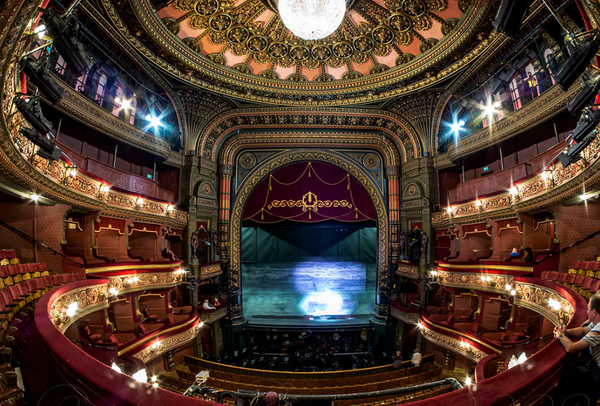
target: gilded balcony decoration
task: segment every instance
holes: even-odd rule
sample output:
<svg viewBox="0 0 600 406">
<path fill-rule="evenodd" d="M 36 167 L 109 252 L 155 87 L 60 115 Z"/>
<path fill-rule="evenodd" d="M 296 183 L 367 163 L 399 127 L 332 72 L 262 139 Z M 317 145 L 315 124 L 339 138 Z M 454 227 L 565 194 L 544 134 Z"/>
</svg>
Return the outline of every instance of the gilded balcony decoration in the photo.
<svg viewBox="0 0 600 406">
<path fill-rule="evenodd" d="M 177 326 L 177 328 L 187 328 L 187 330 L 166 337 L 162 337 L 158 334 L 154 337 L 150 338 L 152 343 L 141 350 L 133 354 L 132 356 L 140 360 L 145 364 L 153 359 L 158 357 L 188 342 L 191 342 L 198 334 L 202 326 L 197 317 L 188 322 L 185 326 Z M 148 343 L 140 343 L 139 345 L 141 346 Z"/>
<path fill-rule="evenodd" d="M 105 284 L 96 284 L 89 286 L 81 287 L 73 289 L 59 296 L 50 306 L 49 315 L 51 320 L 61 333 L 64 333 L 77 319 L 100 309 L 108 307 L 108 286 Z"/>
<path fill-rule="evenodd" d="M 495 352 L 491 351 L 488 353 L 481 350 L 470 344 L 468 337 L 464 339 L 456 338 L 449 336 L 433 330 L 423 325 L 420 329 L 420 332 L 426 340 L 439 346 L 450 350 L 455 353 L 461 354 L 475 363 Z"/>
</svg>

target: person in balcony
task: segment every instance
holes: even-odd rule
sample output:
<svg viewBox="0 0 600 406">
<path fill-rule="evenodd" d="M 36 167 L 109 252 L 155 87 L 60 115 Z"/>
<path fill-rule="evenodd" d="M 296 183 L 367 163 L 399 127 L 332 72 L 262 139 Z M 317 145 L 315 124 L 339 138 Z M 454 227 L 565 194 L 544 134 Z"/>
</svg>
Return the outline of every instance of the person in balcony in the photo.
<svg viewBox="0 0 600 406">
<path fill-rule="evenodd" d="M 525 262 L 528 263 L 532 263 L 533 261 L 533 252 L 531 248 L 530 247 L 526 247 L 528 248 L 525 248 Z"/>
<path fill-rule="evenodd" d="M 520 254 L 517 248 L 515 247 L 514 247 L 511 252 L 510 255 L 512 257 L 516 257 L 520 256 Z"/>
<path fill-rule="evenodd" d="M 217 308 L 213 306 L 209 303 L 208 299 L 205 299 L 202 307 L 203 307 L 204 310 L 213 310 Z"/>
<path fill-rule="evenodd" d="M 411 357 L 411 361 L 412 365 L 416 367 L 420 365 L 422 361 L 422 356 L 418 349 L 415 349 L 412 354 Z"/>
<path fill-rule="evenodd" d="M 587 314 L 589 323 L 587 326 L 568 329 L 564 325 L 555 327 L 554 334 L 564 348 L 567 353 L 573 353 L 580 352 L 579 357 L 565 367 L 562 379 L 557 390 L 557 398 L 562 399 L 562 405 L 588 404 L 595 405 L 600 397 L 600 294 L 596 293 L 590 298 L 587 308 Z M 576 342 L 572 341 L 568 337 L 582 338 Z"/>
<path fill-rule="evenodd" d="M 403 359 L 400 351 L 396 351 L 396 354 L 393 359 L 393 364 L 392 366 L 394 370 L 400 369 Z"/>
</svg>

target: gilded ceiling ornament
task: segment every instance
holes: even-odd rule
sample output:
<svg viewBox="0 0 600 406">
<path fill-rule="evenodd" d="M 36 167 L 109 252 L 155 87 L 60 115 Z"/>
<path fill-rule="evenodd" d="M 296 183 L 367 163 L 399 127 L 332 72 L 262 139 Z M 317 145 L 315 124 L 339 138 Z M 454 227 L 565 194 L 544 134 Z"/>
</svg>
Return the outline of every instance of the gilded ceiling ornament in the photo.
<svg viewBox="0 0 600 406">
<path fill-rule="evenodd" d="M 208 28 L 208 21 L 204 16 L 198 15 L 194 15 L 190 17 L 189 22 L 190 27 L 196 30 L 202 30 Z"/>
<path fill-rule="evenodd" d="M 343 80 L 356 79 L 362 77 L 362 74 L 359 72 L 352 70 L 345 72 L 342 77 Z"/>
<path fill-rule="evenodd" d="M 408 45 L 413 42 L 412 41 L 412 37 L 409 33 L 405 32 L 400 32 L 395 35 L 395 44 L 399 46 L 404 46 Z"/>
<path fill-rule="evenodd" d="M 201 52 L 202 48 L 201 43 L 200 41 L 192 37 L 188 37 L 183 40 L 183 41 L 193 50 L 197 52 Z"/>
<path fill-rule="evenodd" d="M 322 45 L 317 45 L 312 48 L 312 57 L 317 61 L 322 62 L 326 61 L 330 59 L 332 55 L 332 52 L 330 48 L 326 46 Z"/>
<path fill-rule="evenodd" d="M 180 28 L 179 24 L 174 18 L 168 17 L 161 20 L 166 25 L 168 30 L 174 34 L 177 35 L 180 30 Z"/>
<path fill-rule="evenodd" d="M 446 20 L 445 20 L 443 24 L 442 25 L 442 34 L 444 35 L 448 35 L 458 24 L 459 20 L 455 18 L 450 18 Z"/>
<path fill-rule="evenodd" d="M 268 44 L 268 40 L 266 37 L 262 36 L 255 35 L 250 38 L 247 42 L 248 48 L 251 52 L 256 53 L 260 53 L 266 50 Z"/>
<path fill-rule="evenodd" d="M 359 36 L 354 39 L 353 41 L 353 45 L 356 50 L 361 53 L 367 53 L 371 51 L 374 47 L 374 42 L 372 38 L 364 35 L 363 36 Z"/>
<path fill-rule="evenodd" d="M 227 14 L 220 13 L 211 17 L 209 21 L 210 28 L 216 31 L 225 31 L 230 28 L 233 24 L 232 17 Z"/>
<path fill-rule="evenodd" d="M 421 43 L 420 47 L 420 51 L 423 53 L 431 49 L 436 45 L 438 41 L 437 40 L 432 38 L 428 38 L 428 39 Z"/>
<path fill-rule="evenodd" d="M 290 53 L 290 57 L 295 61 L 303 61 L 309 57 L 310 55 L 310 51 L 308 47 L 303 45 L 299 46 L 295 46 L 291 48 Z"/>
<path fill-rule="evenodd" d="M 397 31 L 404 32 L 409 31 L 412 25 L 411 19 L 400 13 L 396 13 L 398 14 L 393 14 L 389 17 L 388 22 L 389 26 Z"/>
<path fill-rule="evenodd" d="M 219 2 L 215 0 L 198 0 L 194 6 L 194 11 L 202 16 L 209 16 L 213 14 L 217 11 L 219 6 Z"/>
<path fill-rule="evenodd" d="M 250 67 L 247 64 L 243 63 L 239 63 L 235 65 L 234 64 L 233 68 L 243 73 L 250 74 L 252 73 L 252 71 Z"/>
<path fill-rule="evenodd" d="M 385 71 L 389 69 L 389 68 L 387 65 L 383 64 L 379 64 L 375 65 L 370 69 L 369 74 L 377 74 Z"/>
<path fill-rule="evenodd" d="M 226 33 L 222 32 L 212 31 L 209 35 L 209 39 L 211 43 L 216 45 L 223 44 L 227 43 L 227 40 Z"/>
<path fill-rule="evenodd" d="M 333 76 L 329 74 L 324 73 L 319 75 L 315 78 L 315 81 L 320 82 L 330 82 L 334 80 L 334 78 Z"/>
<path fill-rule="evenodd" d="M 446 9 L 447 5 L 445 0 L 427 0 L 426 3 L 428 8 L 430 12 L 440 12 Z"/>
<path fill-rule="evenodd" d="M 224 65 L 225 64 L 225 60 L 223 56 L 220 54 L 216 53 L 212 53 L 208 55 L 208 59 L 209 58 L 214 62 L 218 64 Z"/>
</svg>

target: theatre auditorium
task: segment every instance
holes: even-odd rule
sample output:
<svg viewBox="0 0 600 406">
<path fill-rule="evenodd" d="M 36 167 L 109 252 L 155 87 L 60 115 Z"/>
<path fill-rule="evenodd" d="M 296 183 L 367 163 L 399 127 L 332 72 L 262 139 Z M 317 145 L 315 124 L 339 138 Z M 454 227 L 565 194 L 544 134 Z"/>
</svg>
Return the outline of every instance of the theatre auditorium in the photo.
<svg viewBox="0 0 600 406">
<path fill-rule="evenodd" d="M 600 2 L 591 0 L 1 0 L 0 9 L 0 405 L 187 406 L 223 404 L 240 406 L 521 405 L 555 405 L 574 358 L 554 335 L 555 327 L 579 328 L 591 317 L 586 303 L 600 288 L 600 95 Z"/>
</svg>

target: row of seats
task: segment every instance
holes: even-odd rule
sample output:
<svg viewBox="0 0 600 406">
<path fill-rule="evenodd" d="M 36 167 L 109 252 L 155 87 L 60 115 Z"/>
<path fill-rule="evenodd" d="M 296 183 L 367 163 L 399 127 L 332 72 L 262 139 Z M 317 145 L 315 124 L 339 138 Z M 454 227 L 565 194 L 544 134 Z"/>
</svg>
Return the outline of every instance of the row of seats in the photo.
<svg viewBox="0 0 600 406">
<path fill-rule="evenodd" d="M 586 276 L 593 277 L 600 279 L 600 261 L 573 261 L 571 268 L 569 269 L 569 273 L 575 273 Z"/>
<path fill-rule="evenodd" d="M 0 257 L 4 265 L 9 258 L 11 263 L 0 267 L 0 342 L 4 345 L 0 349 L 4 362 L 0 367 L 0 404 L 22 405 L 24 401 L 22 390 L 17 386 L 17 377 L 12 369 L 11 360 L 13 350 L 18 349 L 30 333 L 34 307 L 38 299 L 52 287 L 78 280 L 78 274 L 69 274 L 51 275 L 45 264 L 20 264 L 13 250 L 0 250 Z M 11 354 L 7 358 L 6 354 Z"/>
<path fill-rule="evenodd" d="M 356 399 L 338 400 L 334 401 L 334 406 L 372 406 L 391 405 L 395 405 L 424 400 L 452 391 L 454 389 L 449 385 L 448 385 L 438 387 L 414 392 L 392 397 L 383 395 L 374 398 Z"/>
<path fill-rule="evenodd" d="M 574 290 L 584 297 L 589 299 L 593 294 L 600 290 L 600 279 L 580 275 L 580 274 L 560 272 L 552 271 L 553 272 L 545 271 L 541 275 L 543 280 L 548 280 L 559 283 Z"/>
<path fill-rule="evenodd" d="M 303 387 L 310 388 L 315 387 L 323 387 L 350 386 L 394 380 L 412 376 L 428 371 L 429 363 L 417 366 L 375 374 L 343 378 L 317 379 L 313 378 L 297 379 L 275 378 L 276 381 L 281 382 L 286 386 Z M 218 371 L 213 369 L 210 373 L 212 378 L 219 379 L 226 381 L 247 383 L 251 383 L 261 379 L 260 377 L 249 375 Z M 186 365 L 190 372 L 190 376 L 184 375 L 180 377 L 193 381 L 196 373 L 200 372 L 202 368 L 192 364 Z M 185 368 L 181 373 L 186 374 Z"/>
</svg>

